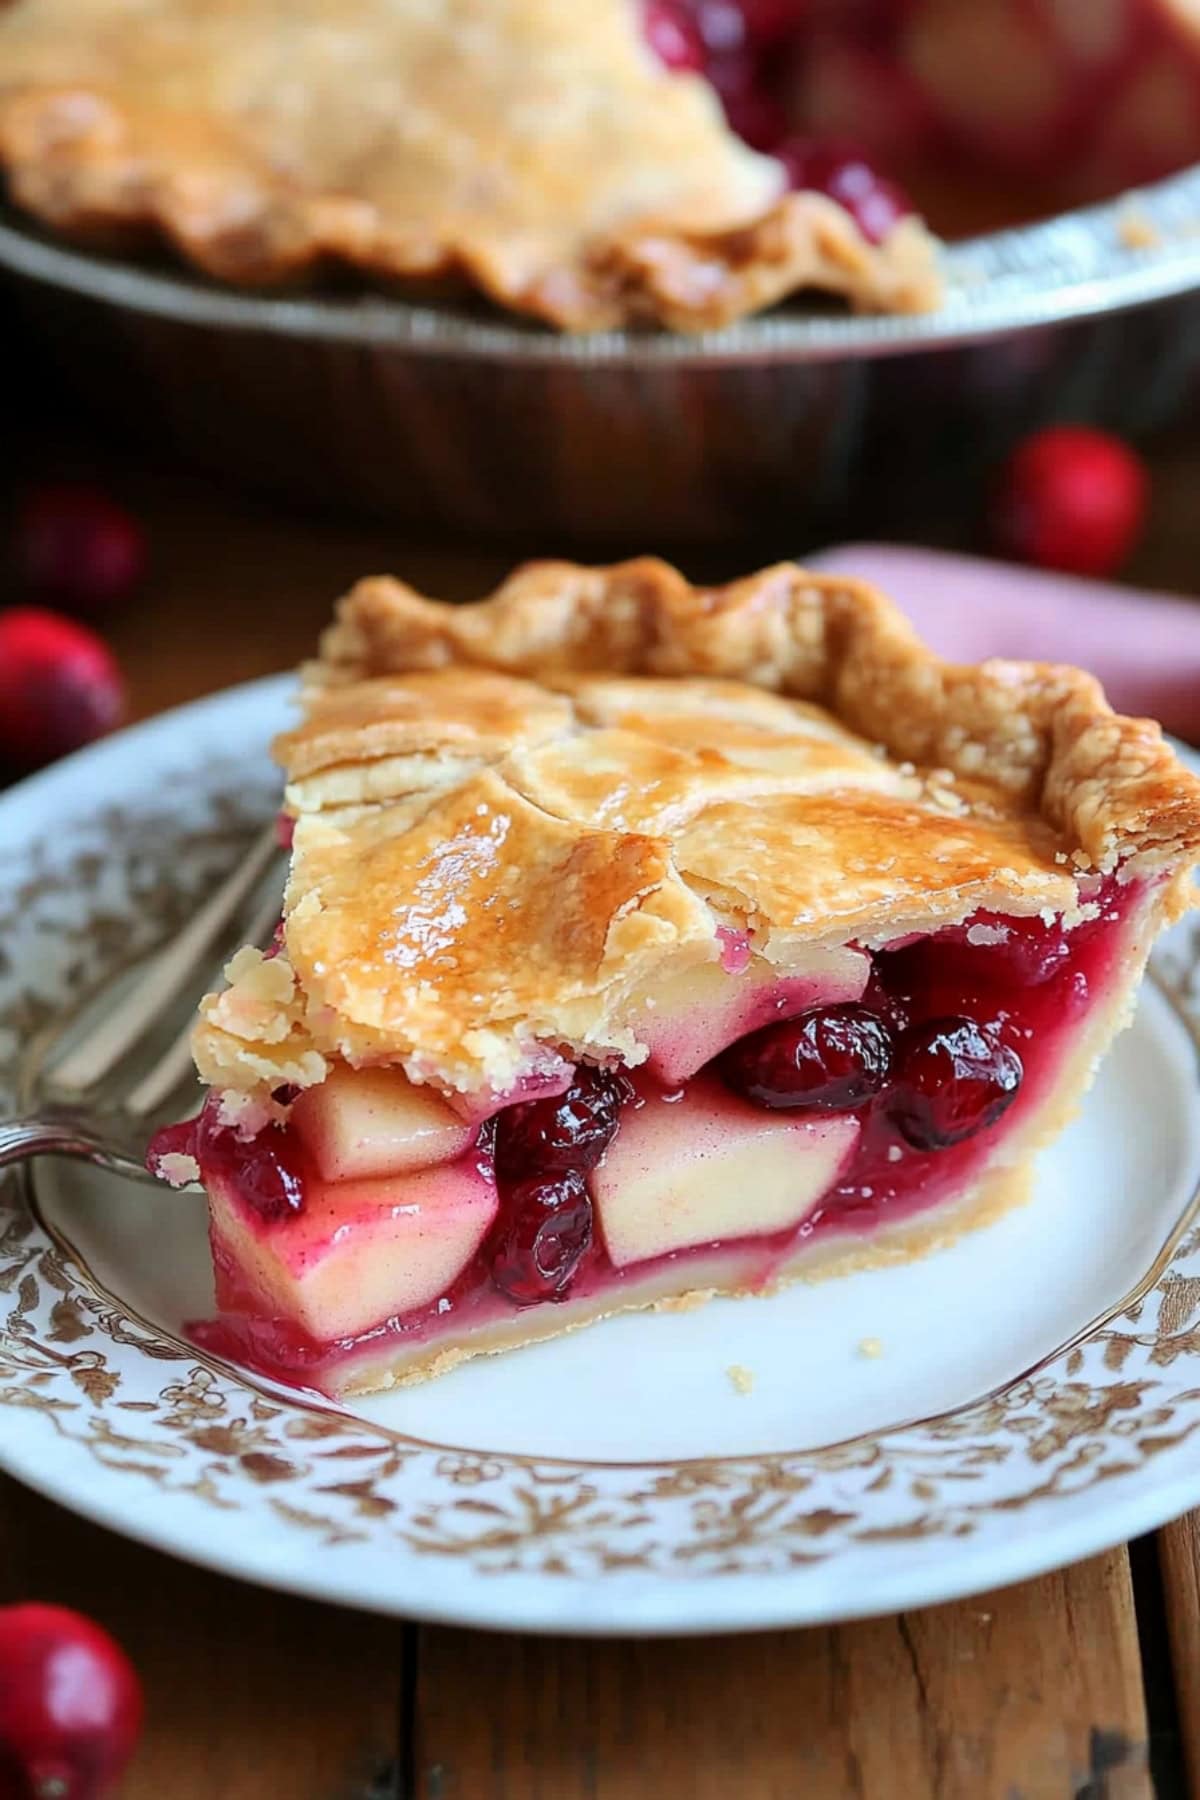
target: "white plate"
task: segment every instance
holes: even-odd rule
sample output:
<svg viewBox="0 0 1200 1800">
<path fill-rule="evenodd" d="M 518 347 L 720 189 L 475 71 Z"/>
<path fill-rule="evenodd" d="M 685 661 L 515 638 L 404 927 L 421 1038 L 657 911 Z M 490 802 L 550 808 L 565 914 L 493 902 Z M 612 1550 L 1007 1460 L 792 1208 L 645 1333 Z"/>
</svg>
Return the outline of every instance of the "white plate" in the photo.
<svg viewBox="0 0 1200 1800">
<path fill-rule="evenodd" d="M 1187 1021 L 1199 948 L 1186 925 L 1166 945 L 1133 1027 L 1118 1043 L 1074 1128 L 1043 1160 L 1033 1202 L 935 1258 L 757 1301 L 717 1302 L 694 1313 L 629 1318 L 347 1409 L 300 1400 L 196 1352 L 180 1328 L 211 1305 L 201 1204 L 64 1163 L 43 1163 L 32 1186 L 33 1213 L 11 1183 L 0 1207 L 0 1457 L 11 1473 L 111 1527 L 234 1574 L 366 1607 L 482 1625 L 595 1632 L 692 1631 L 807 1623 L 922 1604 L 1016 1580 L 1130 1537 L 1200 1501 L 1200 1233 L 1188 1221 L 1200 1170 L 1195 1048 Z M 0 1081 L 11 1076 L 21 1041 L 95 981 L 180 919 L 274 804 L 264 745 L 285 714 L 286 682 L 236 689 L 109 741 L 0 797 Z M 750 1370 L 752 1391 L 737 1392 L 728 1371 Z"/>
</svg>

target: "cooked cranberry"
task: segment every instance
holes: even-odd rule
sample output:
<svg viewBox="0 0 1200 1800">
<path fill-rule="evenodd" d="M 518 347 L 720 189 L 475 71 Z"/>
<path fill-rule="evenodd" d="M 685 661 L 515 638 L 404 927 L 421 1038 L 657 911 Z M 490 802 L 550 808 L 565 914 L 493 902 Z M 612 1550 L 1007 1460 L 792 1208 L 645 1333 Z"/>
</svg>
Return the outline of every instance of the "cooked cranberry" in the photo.
<svg viewBox="0 0 1200 1800">
<path fill-rule="evenodd" d="M 915 210 L 903 188 L 881 173 L 865 152 L 851 145 L 794 136 L 776 147 L 774 152 L 784 165 L 792 189 L 819 192 L 836 201 L 853 218 L 865 238 L 875 245 L 883 242 L 900 220 Z"/>
<path fill-rule="evenodd" d="M 19 573 L 32 596 L 69 609 L 96 612 L 125 596 L 143 577 L 146 559 L 145 539 L 140 526 L 127 511 L 101 491 L 79 483 L 38 488 L 28 496 L 17 517 L 16 551 Z"/>
<path fill-rule="evenodd" d="M 897 1047 L 894 1084 L 887 1107 L 902 1136 L 918 1150 L 938 1150 L 957 1144 L 997 1121 L 1016 1097 L 1024 1074 L 1021 1059 L 997 1034 L 963 1015 L 935 1018 L 905 1031 Z"/>
<path fill-rule="evenodd" d="M 750 49 L 735 49 L 713 52 L 706 65 L 705 74 L 719 95 L 730 127 L 751 147 L 765 153 L 772 153 L 788 132 L 788 117 L 763 70 L 760 58 Z"/>
<path fill-rule="evenodd" d="M 522 1181 L 510 1189 L 503 1198 L 500 1228 L 492 1252 L 491 1273 L 494 1284 L 519 1306 L 561 1298 L 592 1241 L 592 1207 L 583 1174 L 568 1171 L 545 1180 Z"/>
<path fill-rule="evenodd" d="M 1031 987 L 1041 985 L 1060 972 L 1071 957 L 1072 944 L 1059 919 L 1047 923 L 1039 917 L 1012 920 L 984 913 L 963 924 L 945 929 L 928 941 L 928 956 L 946 970 L 952 968 L 966 972 L 977 982 Z"/>
<path fill-rule="evenodd" d="M 243 1138 L 235 1131 L 219 1124 L 209 1105 L 194 1124 L 195 1152 L 205 1173 L 211 1168 L 233 1181 L 244 1201 L 267 1223 L 275 1223 L 302 1211 L 305 1201 L 303 1167 L 296 1138 L 282 1127 L 269 1125 L 251 1138 Z"/>
<path fill-rule="evenodd" d="M 1120 569 L 1141 533 L 1147 507 L 1148 479 L 1145 465 L 1133 450 L 1111 434 L 1080 426 L 1061 425 L 1044 429 L 1023 441 L 1004 466 L 991 496 L 988 524 L 992 544 L 1002 554 L 1046 568 L 1084 575 L 1105 576 Z"/>
<path fill-rule="evenodd" d="M 705 67 L 705 47 L 693 10 L 684 0 L 646 0 L 644 16 L 644 32 L 649 45 L 667 68 L 675 72 L 699 72 Z"/>
<path fill-rule="evenodd" d="M 747 41 L 757 46 L 774 46 L 785 42 L 798 34 L 809 10 L 809 0 L 737 0 L 743 17 L 743 28 Z"/>
<path fill-rule="evenodd" d="M 140 1730 L 143 1706 L 139 1679 L 123 1650 L 99 1625 L 73 1611 L 54 1605 L 27 1603 L 0 1609 L 0 1794 L 22 1800 L 98 1800 L 109 1793 L 131 1757 Z"/>
<path fill-rule="evenodd" d="M 117 725 L 124 709 L 124 689 L 119 669 L 109 649 L 91 629 L 56 613 L 33 607 L 16 607 L 0 615 L 0 757 L 21 768 L 32 768 L 79 748 Z"/>
<path fill-rule="evenodd" d="M 588 1171 L 598 1163 L 618 1127 L 620 1108 L 629 1088 L 621 1076 L 581 1064 L 569 1088 L 560 1095 L 513 1105 L 496 1118 L 496 1168 L 502 1179 L 529 1180 L 562 1171 Z"/>
<path fill-rule="evenodd" d="M 757 1104 L 773 1109 L 837 1111 L 858 1107 L 878 1092 L 888 1077 L 892 1053 L 891 1035 L 883 1018 L 859 1004 L 842 1004 L 810 1010 L 791 1020 L 765 1028 L 735 1043 L 723 1056 L 719 1068 L 728 1085 Z"/>
</svg>

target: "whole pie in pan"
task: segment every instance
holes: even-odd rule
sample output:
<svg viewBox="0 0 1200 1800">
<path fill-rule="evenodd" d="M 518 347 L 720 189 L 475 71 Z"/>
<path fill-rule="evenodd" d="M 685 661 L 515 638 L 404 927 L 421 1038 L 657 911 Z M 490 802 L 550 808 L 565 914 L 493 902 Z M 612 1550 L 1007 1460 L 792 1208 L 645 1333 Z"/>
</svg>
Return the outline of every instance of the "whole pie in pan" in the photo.
<svg viewBox="0 0 1200 1800">
<path fill-rule="evenodd" d="M 575 330 L 646 320 L 691 330 L 720 325 L 800 290 L 825 290 L 866 309 L 915 310 L 935 304 L 939 290 L 932 239 L 893 192 L 881 186 L 867 209 L 816 190 L 822 181 L 752 148 L 728 124 L 716 91 L 638 0 L 309 0 L 292 8 L 261 0 L 12 0 L 0 5 L 0 158 L 16 201 L 57 228 L 103 240 L 154 228 L 208 274 L 241 284 L 274 281 L 333 262 L 419 286 L 466 284 L 508 307 Z"/>
<path fill-rule="evenodd" d="M 1004 661 L 957 668 L 930 654 L 890 603 L 865 586 L 783 564 L 719 589 L 695 589 L 668 565 L 648 558 L 609 568 L 534 563 L 481 603 L 451 607 L 386 578 L 363 581 L 344 601 L 303 681 L 301 723 L 276 741 L 294 830 L 283 925 L 268 950 L 243 949 L 202 1008 L 194 1052 L 209 1094 L 199 1118 L 161 1134 L 150 1155 L 158 1174 L 208 1189 L 219 1323 L 200 1329 L 262 1371 L 333 1393 L 379 1389 L 634 1308 L 679 1306 L 919 1256 L 990 1220 L 1025 1194 L 1034 1154 L 1064 1126 L 1130 1007 L 1155 934 L 1189 905 L 1200 846 L 1200 783 L 1178 763 L 1155 724 L 1114 715 L 1093 678 L 1069 668 Z"/>
</svg>

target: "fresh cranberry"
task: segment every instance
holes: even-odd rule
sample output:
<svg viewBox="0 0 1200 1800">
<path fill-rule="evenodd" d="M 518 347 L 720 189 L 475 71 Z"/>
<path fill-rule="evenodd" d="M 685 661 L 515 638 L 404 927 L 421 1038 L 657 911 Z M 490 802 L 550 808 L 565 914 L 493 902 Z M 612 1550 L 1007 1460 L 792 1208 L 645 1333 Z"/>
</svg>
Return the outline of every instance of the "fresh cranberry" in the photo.
<svg viewBox="0 0 1200 1800">
<path fill-rule="evenodd" d="M 895 1080 L 887 1108 L 898 1129 L 912 1146 L 921 1150 L 939 1150 L 957 1144 L 996 1122 L 1016 1098 L 1024 1074 L 1021 1059 L 997 1034 L 963 1015 L 935 1018 L 905 1031 L 897 1047 Z"/>
<path fill-rule="evenodd" d="M 1142 533 L 1148 500 L 1148 475 L 1144 464 L 1134 451 L 1111 434 L 1081 426 L 1061 425 L 1041 430 L 1020 444 L 1004 466 L 989 501 L 988 528 L 993 547 L 1001 554 L 1045 568 L 1083 575 L 1104 576 L 1119 570 Z"/>
<path fill-rule="evenodd" d="M 88 627 L 42 609 L 21 606 L 0 614 L 0 757 L 23 769 L 36 767 L 84 745 L 115 727 L 124 711 L 124 689 L 118 666 L 105 644 Z"/>
<path fill-rule="evenodd" d="M 720 1069 L 727 1084 L 750 1100 L 769 1109 L 837 1111 L 858 1107 L 877 1093 L 887 1079 L 892 1055 L 891 1035 L 883 1018 L 859 1004 L 840 1004 L 811 1010 L 789 1021 L 767 1027 L 735 1043 L 721 1058 Z"/>
<path fill-rule="evenodd" d="M 495 1149 L 497 1173 L 505 1179 L 529 1180 L 563 1171 L 587 1171 L 598 1163 L 617 1129 L 621 1105 L 628 1092 L 627 1083 L 619 1076 L 581 1064 L 569 1088 L 562 1094 L 539 1100 L 519 1103 L 503 1111 L 497 1118 Z"/>
<path fill-rule="evenodd" d="M 492 1252 L 491 1273 L 494 1284 L 517 1305 L 529 1305 L 562 1297 L 592 1241 L 592 1207 L 583 1174 L 573 1171 L 560 1173 L 549 1179 L 520 1182 L 507 1191 L 503 1199 L 500 1229 Z"/>
<path fill-rule="evenodd" d="M 706 58 L 704 42 L 692 8 L 682 0 L 646 0 L 644 16 L 644 34 L 651 48 L 667 68 L 674 72 L 698 72 L 703 70 Z"/>
<path fill-rule="evenodd" d="M 141 1726 L 143 1703 L 139 1679 L 123 1650 L 97 1623 L 60 1606 L 28 1603 L 0 1609 L 0 1791 L 7 1800 L 95 1800 L 110 1792 L 132 1755 Z"/>
<path fill-rule="evenodd" d="M 774 153 L 783 164 L 792 190 L 817 191 L 834 200 L 853 218 L 865 238 L 873 244 L 882 244 L 900 220 L 914 211 L 913 204 L 903 188 L 882 173 L 862 150 L 851 145 L 794 136 L 776 147 Z"/>
<path fill-rule="evenodd" d="M 146 562 L 145 538 L 140 526 L 124 508 L 98 489 L 83 485 L 59 485 L 40 488 L 29 494 L 19 512 L 16 529 L 16 552 L 19 574 L 30 592 L 40 599 L 77 611 L 98 612 L 127 595 L 143 578 Z"/>
</svg>

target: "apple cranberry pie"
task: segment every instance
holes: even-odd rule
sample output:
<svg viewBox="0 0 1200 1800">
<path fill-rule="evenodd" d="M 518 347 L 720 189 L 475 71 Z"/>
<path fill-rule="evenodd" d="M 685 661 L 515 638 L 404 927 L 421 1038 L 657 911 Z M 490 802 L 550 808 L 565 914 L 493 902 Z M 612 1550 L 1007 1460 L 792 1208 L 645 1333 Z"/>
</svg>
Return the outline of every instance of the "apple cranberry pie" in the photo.
<svg viewBox="0 0 1200 1800">
<path fill-rule="evenodd" d="M 888 603 L 864 586 L 782 565 L 718 590 L 700 590 L 649 558 L 608 569 L 532 564 L 481 604 L 453 607 L 381 578 L 353 590 L 303 680 L 303 722 L 276 742 L 294 834 L 283 924 L 270 950 L 243 949 L 203 1007 L 194 1052 L 210 1093 L 198 1120 L 161 1135 L 150 1161 L 167 1179 L 205 1183 L 223 1343 L 260 1369 L 335 1393 L 399 1383 L 631 1308 L 682 1304 L 919 1255 L 990 1219 L 1022 1195 L 1034 1152 L 1062 1127 L 1129 1009 L 1155 933 L 1189 904 L 1200 845 L 1200 789 L 1150 723 L 1114 716 L 1093 679 L 1069 668 L 1009 662 L 955 668 L 932 656 Z"/>
<path fill-rule="evenodd" d="M 718 325 L 805 289 L 825 290 L 866 309 L 921 310 L 938 301 L 934 248 L 896 174 L 944 209 L 965 170 L 967 209 L 996 212 L 987 182 L 1018 183 L 1015 214 L 1099 196 L 1183 166 L 1200 154 L 1200 29 L 1193 0 L 426 0 L 236 0 L 9 0 L 0 6 L 0 160 L 17 201 L 54 227 L 102 240 L 155 230 L 210 274 L 243 284 L 277 279 L 332 261 L 409 283 L 472 286 L 501 304 L 573 330 L 652 320 L 685 330 Z"/>
<path fill-rule="evenodd" d="M 0 158 L 16 201 L 53 226 L 95 238 L 155 229 L 206 272 L 244 284 L 279 279 L 330 261 L 411 283 L 466 283 L 504 305 L 574 330 L 650 320 L 689 330 L 720 324 L 801 290 L 823 289 L 866 309 L 913 310 L 935 304 L 939 289 L 932 242 L 898 192 L 878 183 L 865 205 L 825 167 L 801 170 L 779 155 L 761 154 L 728 126 L 717 91 L 681 54 L 658 9 L 628 0 L 313 0 L 301 8 L 260 0 L 14 0 L 0 6 Z M 731 28 L 742 15 L 726 4 Z"/>
</svg>

